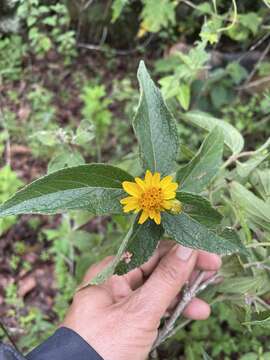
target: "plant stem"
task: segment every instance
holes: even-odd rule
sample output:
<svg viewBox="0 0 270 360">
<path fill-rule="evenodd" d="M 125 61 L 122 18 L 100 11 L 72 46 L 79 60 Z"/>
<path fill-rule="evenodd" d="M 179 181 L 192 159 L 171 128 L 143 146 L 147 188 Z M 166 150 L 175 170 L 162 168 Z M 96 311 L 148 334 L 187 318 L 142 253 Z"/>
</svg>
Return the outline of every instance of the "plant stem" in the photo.
<svg viewBox="0 0 270 360">
<path fill-rule="evenodd" d="M 131 236 L 133 234 L 133 230 L 134 220 L 130 226 L 128 231 L 123 239 L 121 244 L 116 255 L 111 263 L 93 279 L 92 278 L 89 282 L 85 283 L 78 287 L 76 291 L 79 291 L 84 289 L 88 287 L 88 286 L 95 285 L 99 284 L 105 281 L 108 277 L 112 276 L 114 272 L 117 265 L 121 259 L 122 256 L 126 248 Z"/>
<path fill-rule="evenodd" d="M 101 142 L 99 138 L 96 140 L 96 144 L 97 158 L 97 162 L 100 163 L 102 162 L 101 145 Z"/>
<path fill-rule="evenodd" d="M 258 241 L 258 243 L 254 242 L 256 243 L 247 244 L 246 247 L 249 248 L 254 248 L 264 246 L 270 246 L 270 242 L 263 242 L 259 243 Z"/>
<path fill-rule="evenodd" d="M 247 152 L 242 152 L 242 153 L 230 156 L 226 162 L 225 162 L 221 168 L 222 169 L 226 168 L 227 167 L 236 161 L 240 158 L 253 155 L 256 151 L 245 151 Z"/>
<path fill-rule="evenodd" d="M 267 303 L 259 297 L 255 297 L 254 300 L 256 301 L 261 305 L 267 310 L 270 310 L 270 304 Z"/>
<path fill-rule="evenodd" d="M 179 325 L 172 329 L 172 331 L 168 334 L 168 338 L 173 336 L 174 335 L 180 330 L 188 325 L 192 320 L 191 319 L 187 319 L 185 320 L 179 324 Z"/>
<path fill-rule="evenodd" d="M 189 287 L 184 288 L 183 296 L 181 300 L 172 315 L 166 323 L 165 321 L 164 327 L 160 330 L 157 338 L 153 345 L 152 350 L 154 350 L 172 334 L 175 323 L 180 316 L 183 312 L 186 307 L 190 302 L 197 294 L 205 289 L 216 280 L 219 275 L 216 274 L 207 280 L 202 282 L 205 276 L 205 272 L 200 272 L 196 279 L 189 289 Z"/>
</svg>

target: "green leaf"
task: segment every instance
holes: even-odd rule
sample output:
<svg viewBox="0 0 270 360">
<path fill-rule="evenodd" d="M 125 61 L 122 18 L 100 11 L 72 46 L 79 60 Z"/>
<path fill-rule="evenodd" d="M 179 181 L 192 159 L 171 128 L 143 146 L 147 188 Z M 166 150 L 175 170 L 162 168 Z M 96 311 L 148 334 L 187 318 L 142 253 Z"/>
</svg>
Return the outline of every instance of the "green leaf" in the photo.
<svg viewBox="0 0 270 360">
<path fill-rule="evenodd" d="M 176 198 L 183 204 L 183 211 L 195 220 L 204 225 L 208 228 L 213 229 L 217 227 L 221 223 L 222 217 L 220 213 L 212 207 L 210 202 L 205 198 L 199 195 L 192 193 L 181 191 L 176 194 Z"/>
<path fill-rule="evenodd" d="M 205 139 L 196 155 L 193 158 L 188 164 L 178 170 L 177 175 L 177 182 L 179 182 L 182 190 L 198 193 L 202 192 L 216 175 L 219 170 L 220 166 L 222 162 L 223 146 L 223 142 L 224 140 L 222 131 L 219 127 L 215 127 L 208 135 Z"/>
<path fill-rule="evenodd" d="M 203 360 L 213 360 L 204 350 L 202 356 L 203 354 Z"/>
<path fill-rule="evenodd" d="M 255 277 L 253 276 L 239 276 L 232 278 L 230 277 L 226 279 L 217 287 L 217 291 L 228 294 L 240 294 L 244 296 L 247 294 L 253 295 L 251 294 L 258 295 L 264 293 L 269 290 L 269 279 L 266 273 L 262 272 Z"/>
<path fill-rule="evenodd" d="M 262 21 L 262 19 L 257 13 L 253 12 L 248 12 L 250 13 L 243 14 L 239 14 L 238 18 L 240 23 L 251 31 L 253 34 L 254 36 L 258 31 L 259 27 Z"/>
<path fill-rule="evenodd" d="M 185 159 L 190 160 L 195 156 L 195 153 L 187 146 L 183 144 L 180 144 L 180 150 L 181 154 Z"/>
<path fill-rule="evenodd" d="M 159 172 L 163 175 L 167 175 L 173 172 L 175 169 L 177 153 L 179 148 L 176 124 L 174 119 L 163 100 L 160 90 L 155 85 L 148 73 L 143 61 L 141 61 L 138 72 L 138 76 L 141 94 L 138 109 L 133 122 L 134 129 L 140 145 L 140 151 L 144 169 L 148 169 L 154 172 Z"/>
<path fill-rule="evenodd" d="M 181 115 L 184 120 L 208 131 L 212 130 L 217 126 L 223 131 L 224 139 L 225 144 L 230 148 L 233 154 L 240 153 L 244 146 L 244 140 L 241 134 L 230 124 L 224 121 L 217 118 L 213 117 L 209 114 L 205 112 L 197 111 L 191 111 Z"/>
<path fill-rule="evenodd" d="M 231 196 L 233 201 L 237 207 L 239 207 L 242 212 L 245 216 L 250 222 L 267 230 L 270 231 L 270 204 L 265 202 L 259 198 L 250 191 L 244 187 L 244 186 L 237 182 L 232 182 L 230 186 Z"/>
<path fill-rule="evenodd" d="M 77 150 L 71 151 L 65 150 L 67 151 L 64 151 L 59 153 L 51 159 L 48 165 L 48 173 L 51 173 L 64 168 L 67 167 L 72 167 L 84 164 L 86 162 L 85 161 L 83 157 Z"/>
<path fill-rule="evenodd" d="M 262 327 L 266 329 L 270 329 L 270 311 L 265 311 L 257 315 L 255 319 L 251 321 L 243 323 L 243 325 L 252 326 L 258 326 Z"/>
<path fill-rule="evenodd" d="M 0 201 L 2 202 L 6 201 L 9 197 L 23 185 L 23 183 L 17 176 L 16 172 L 13 171 L 9 165 L 6 165 L 0 169 Z M 0 219 L 0 236 L 8 230 L 12 225 L 16 223 L 16 217 L 10 217 L 6 219 Z"/>
<path fill-rule="evenodd" d="M 178 95 L 177 97 L 180 103 L 180 104 L 185 111 L 187 111 L 189 107 L 190 103 L 190 95 L 191 97 L 190 90 L 190 85 L 183 83 L 181 83 L 178 87 Z"/>
<path fill-rule="evenodd" d="M 203 225 L 191 218 L 188 214 L 182 213 L 179 215 L 172 215 L 168 213 L 164 213 L 162 216 L 162 223 L 167 234 L 173 239 L 177 242 L 183 245 L 191 248 L 203 250 L 218 254 L 230 254 L 235 252 L 244 251 L 243 246 L 239 246 L 228 240 L 221 237 L 208 229 Z"/>
<path fill-rule="evenodd" d="M 173 75 L 169 75 L 171 76 L 166 76 L 160 79 L 159 83 L 161 86 L 161 91 L 163 96 L 165 100 L 167 100 L 178 95 L 179 91 L 179 80 Z"/>
<path fill-rule="evenodd" d="M 116 273 L 120 275 L 126 273 L 131 270 L 141 265 L 147 261 L 152 255 L 157 246 L 159 241 L 164 233 L 164 229 L 160 225 L 156 225 L 154 222 L 149 220 L 142 225 L 135 223 L 134 225 L 132 234 L 129 240 L 128 246 L 125 249 L 127 256 L 122 259 L 119 263 L 116 269 Z"/>
<path fill-rule="evenodd" d="M 0 207 L 0 217 L 11 215 L 27 213 L 36 213 L 49 214 L 62 212 L 73 209 L 84 209 L 94 214 L 98 215 L 110 213 L 120 213 L 123 211 L 119 200 L 124 193 L 122 189 L 122 182 L 126 180 L 132 181 L 133 177 L 124 171 L 112 166 L 100 164 L 91 164 L 68 168 L 57 171 L 35 181 L 17 193 Z"/>
<path fill-rule="evenodd" d="M 226 227 L 225 229 L 221 229 L 221 230 L 217 232 L 221 237 L 228 240 L 232 243 L 233 243 L 237 246 L 241 247 L 242 245 L 242 244 L 237 232 L 233 229 L 230 227 Z M 246 253 L 247 253 L 246 249 L 245 252 Z"/>
<path fill-rule="evenodd" d="M 143 23 L 143 27 L 148 31 L 153 32 L 157 32 L 163 27 L 168 27 L 169 24 L 175 24 L 175 3 L 170 0 L 158 0 L 160 1 L 152 0 L 144 0 L 144 6 L 142 11 Z"/>
<path fill-rule="evenodd" d="M 252 184 L 256 189 L 261 197 L 269 204 L 270 204 L 270 169 L 266 169 L 262 170 L 257 170 L 253 172 L 250 180 Z"/>
<path fill-rule="evenodd" d="M 258 166 L 261 163 L 268 157 L 269 157 L 270 143 L 270 137 L 258 150 L 254 152 L 254 153 L 247 161 L 243 162 L 237 162 L 236 173 L 242 178 L 247 178 Z"/>
<path fill-rule="evenodd" d="M 112 23 L 114 23 L 120 16 L 123 10 L 123 9 L 128 2 L 130 0 L 114 0 L 113 4 L 112 5 Z"/>
</svg>

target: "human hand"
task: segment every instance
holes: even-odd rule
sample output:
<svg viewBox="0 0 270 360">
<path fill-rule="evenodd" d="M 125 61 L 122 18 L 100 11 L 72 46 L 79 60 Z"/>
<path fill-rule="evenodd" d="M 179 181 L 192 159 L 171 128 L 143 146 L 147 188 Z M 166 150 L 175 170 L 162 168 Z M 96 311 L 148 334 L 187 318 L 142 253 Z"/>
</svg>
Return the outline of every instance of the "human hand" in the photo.
<svg viewBox="0 0 270 360">
<path fill-rule="evenodd" d="M 213 272 L 217 271 L 221 265 L 221 259 L 216 255 L 201 251 L 195 251 L 178 245 L 174 245 L 169 241 L 162 241 L 149 262 L 123 276 L 112 276 L 103 284 L 86 288 L 76 293 L 63 325 L 75 331 L 91 345 L 100 355 L 105 360 L 145 360 L 157 336 L 161 317 L 179 301 L 179 292 L 186 282 L 194 277 L 196 271 L 201 270 Z M 185 309 L 184 316 L 196 320 L 206 319 L 210 314 L 209 304 L 195 297 Z M 83 282 L 89 282 L 112 261 L 112 257 L 107 257 L 101 262 L 90 267 Z"/>
</svg>

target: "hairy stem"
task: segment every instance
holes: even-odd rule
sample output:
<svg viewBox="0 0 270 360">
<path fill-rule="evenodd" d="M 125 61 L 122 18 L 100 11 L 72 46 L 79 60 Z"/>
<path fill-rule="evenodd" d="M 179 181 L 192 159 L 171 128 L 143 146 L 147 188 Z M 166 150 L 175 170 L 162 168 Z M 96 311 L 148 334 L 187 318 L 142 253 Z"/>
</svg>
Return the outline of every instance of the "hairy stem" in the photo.
<svg viewBox="0 0 270 360">
<path fill-rule="evenodd" d="M 188 286 L 184 289 L 183 296 L 181 300 L 175 309 L 173 313 L 167 322 L 165 322 L 164 327 L 160 330 L 157 338 L 153 345 L 152 350 L 156 349 L 159 345 L 167 339 L 175 331 L 173 331 L 175 323 L 182 314 L 186 307 L 195 296 L 200 292 L 204 290 L 217 279 L 219 275 L 216 274 L 211 277 L 203 282 L 204 277 L 206 272 L 200 272 L 193 284 L 189 288 Z"/>
<path fill-rule="evenodd" d="M 223 164 L 222 169 L 226 168 L 227 167 L 236 161 L 240 158 L 255 155 L 253 154 L 257 151 L 245 151 L 247 152 L 243 152 L 235 155 L 230 156 L 227 161 Z"/>
</svg>

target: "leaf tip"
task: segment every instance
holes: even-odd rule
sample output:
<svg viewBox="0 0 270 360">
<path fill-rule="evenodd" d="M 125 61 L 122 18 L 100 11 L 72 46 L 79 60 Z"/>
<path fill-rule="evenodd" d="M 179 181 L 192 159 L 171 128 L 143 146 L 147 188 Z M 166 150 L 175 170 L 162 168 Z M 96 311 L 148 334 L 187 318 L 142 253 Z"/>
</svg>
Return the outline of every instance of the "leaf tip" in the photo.
<svg viewBox="0 0 270 360">
<path fill-rule="evenodd" d="M 149 74 L 146 66 L 144 60 L 140 60 L 138 69 L 137 74 L 138 79 L 140 80 L 143 76 L 147 76 L 150 77 L 150 75 Z"/>
</svg>

